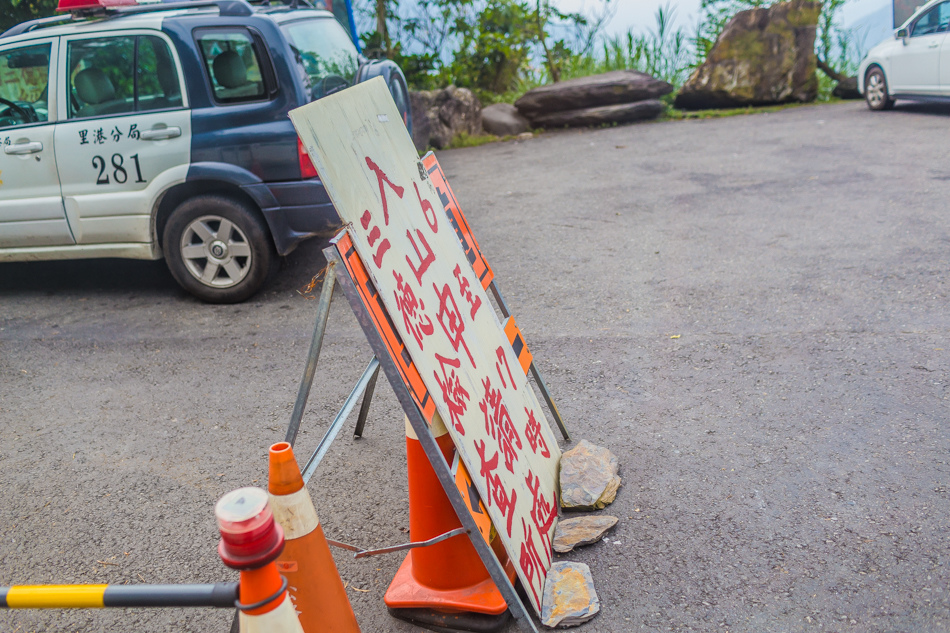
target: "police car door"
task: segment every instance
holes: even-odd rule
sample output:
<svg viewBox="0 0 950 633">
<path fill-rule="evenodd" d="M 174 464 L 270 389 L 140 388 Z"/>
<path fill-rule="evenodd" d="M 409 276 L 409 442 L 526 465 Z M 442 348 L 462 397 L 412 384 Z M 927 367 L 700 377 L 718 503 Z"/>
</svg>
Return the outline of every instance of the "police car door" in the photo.
<svg viewBox="0 0 950 633">
<path fill-rule="evenodd" d="M 152 212 L 164 191 L 185 179 L 190 159 L 190 117 L 180 63 L 170 42 L 161 32 L 136 30 L 63 38 L 60 60 L 65 70 L 61 74 L 64 98 L 59 108 L 65 121 L 58 124 L 56 132 L 57 154 L 66 213 L 78 244 L 147 243 L 152 239 Z"/>
<path fill-rule="evenodd" d="M 54 38 L 0 46 L 0 144 L 3 150 L 0 154 L 0 248 L 70 245 L 74 242 L 64 212 L 54 152 L 55 91 L 51 90 L 49 79 L 56 76 L 58 39 Z"/>
</svg>

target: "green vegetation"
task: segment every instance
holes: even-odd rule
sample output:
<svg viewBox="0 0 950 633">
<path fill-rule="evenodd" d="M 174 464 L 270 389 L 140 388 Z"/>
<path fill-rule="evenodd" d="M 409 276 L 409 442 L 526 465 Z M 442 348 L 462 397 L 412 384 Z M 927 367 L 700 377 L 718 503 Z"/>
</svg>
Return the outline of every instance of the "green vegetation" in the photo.
<svg viewBox="0 0 950 633">
<path fill-rule="evenodd" d="M 0 14 L 0 33 L 1 33 L 18 24 L 25 21 L 49 16 L 53 15 L 58 4 L 58 0 L 7 0 L 3 3 L 7 5 Z"/>
<path fill-rule="evenodd" d="M 354 0 L 357 10 L 372 28 L 361 34 L 364 51 L 369 57 L 386 57 L 395 60 L 405 71 L 411 90 L 437 89 L 451 84 L 472 89 L 484 104 L 514 101 L 526 91 L 546 83 L 622 69 L 636 69 L 667 81 L 678 89 L 704 59 L 729 19 L 740 10 L 769 6 L 778 0 L 702 0 L 698 22 L 693 33 L 674 25 L 676 16 L 669 4 L 657 9 L 654 28 L 605 37 L 602 30 L 620 0 L 609 0 L 600 14 L 563 13 L 549 0 Z M 840 7 L 848 0 L 822 0 L 815 51 L 832 74 L 849 75 L 855 72 L 858 60 L 851 34 L 838 26 L 837 17 Z M 6 29 L 22 21 L 53 14 L 57 0 L 8 0 L 11 7 L 0 16 L 0 29 Z M 835 84 L 825 73 L 819 72 L 819 100 L 827 100 Z"/>
</svg>

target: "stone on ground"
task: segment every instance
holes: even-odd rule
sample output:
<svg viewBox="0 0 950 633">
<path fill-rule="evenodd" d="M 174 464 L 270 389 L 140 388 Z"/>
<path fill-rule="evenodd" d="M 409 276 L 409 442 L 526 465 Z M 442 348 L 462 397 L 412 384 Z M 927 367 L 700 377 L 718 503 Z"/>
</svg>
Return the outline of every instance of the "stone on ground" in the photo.
<svg viewBox="0 0 950 633">
<path fill-rule="evenodd" d="M 431 146 L 437 149 L 442 149 L 448 146 L 456 136 L 463 132 L 473 136 L 482 134 L 481 114 L 481 103 L 469 89 L 450 86 L 442 90 L 410 92 L 410 101 L 413 123 L 413 143 L 420 152 Z"/>
<path fill-rule="evenodd" d="M 532 119 L 533 124 L 540 127 L 571 127 L 594 126 L 615 123 L 626 123 L 641 120 L 655 119 L 664 111 L 664 104 L 658 100 L 648 100 L 634 103 L 602 106 L 557 112 L 537 116 Z"/>
<path fill-rule="evenodd" d="M 691 76 L 676 97 L 675 107 L 686 109 L 721 108 L 777 104 L 789 102 L 810 102 L 817 96 L 818 84 L 815 72 L 817 61 L 814 51 L 814 44 L 821 3 L 814 0 L 791 0 L 775 4 L 768 8 L 756 8 L 738 12 L 726 25 L 704 62 Z"/>
<path fill-rule="evenodd" d="M 482 108 L 482 124 L 485 132 L 498 136 L 515 136 L 526 132 L 529 128 L 529 123 L 527 119 L 520 115 L 516 107 L 506 103 L 499 103 Z"/>
<path fill-rule="evenodd" d="M 635 70 L 620 70 L 591 76 L 578 78 L 539 87 L 528 92 L 515 102 L 519 111 L 533 122 L 535 117 L 555 112 L 657 99 L 673 90 L 672 86 L 666 82 Z"/>
<path fill-rule="evenodd" d="M 548 627 L 558 627 L 563 628 L 580 625 L 594 617 L 601 609 L 589 568 L 586 564 L 573 562 L 554 562 L 548 572 L 542 595 L 541 619 L 542 624 Z"/>
<path fill-rule="evenodd" d="M 605 515 L 599 516 L 586 516 L 560 520 L 557 525 L 553 540 L 553 548 L 556 552 L 565 553 L 576 547 L 592 544 L 601 540 L 606 532 L 617 524 L 619 518 Z"/>
<path fill-rule="evenodd" d="M 561 507 L 568 510 L 586 510 L 601 509 L 614 500 L 621 481 L 618 475 L 619 461 L 608 449 L 595 445 L 583 439 L 576 447 L 562 454 L 560 469 Z"/>
</svg>

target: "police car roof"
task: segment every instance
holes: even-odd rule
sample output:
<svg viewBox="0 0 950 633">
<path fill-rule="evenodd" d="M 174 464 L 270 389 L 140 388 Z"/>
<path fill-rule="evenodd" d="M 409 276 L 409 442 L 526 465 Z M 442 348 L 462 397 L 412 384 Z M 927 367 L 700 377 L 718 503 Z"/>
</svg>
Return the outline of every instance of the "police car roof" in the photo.
<svg viewBox="0 0 950 633">
<path fill-rule="evenodd" d="M 65 15 L 35 20 L 18 25 L 0 35 L 0 44 L 67 35 L 139 28 L 160 30 L 164 19 L 208 15 L 235 16 L 257 16 L 268 17 L 279 24 L 309 16 L 318 17 L 333 17 L 332 13 L 324 9 L 302 8 L 292 8 L 285 5 L 253 6 L 242 0 L 212 0 L 193 2 L 175 2 L 143 5 L 122 9 L 115 9 L 88 17 Z"/>
</svg>

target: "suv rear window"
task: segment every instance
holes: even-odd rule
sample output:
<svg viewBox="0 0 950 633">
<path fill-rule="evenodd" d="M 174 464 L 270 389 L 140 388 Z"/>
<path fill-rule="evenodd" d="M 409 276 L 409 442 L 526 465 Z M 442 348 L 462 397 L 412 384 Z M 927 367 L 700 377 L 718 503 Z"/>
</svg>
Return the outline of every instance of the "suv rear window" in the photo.
<svg viewBox="0 0 950 633">
<path fill-rule="evenodd" d="M 331 18 L 318 18 L 293 22 L 283 25 L 281 29 L 289 41 L 294 52 L 296 60 L 302 67 L 310 83 L 311 99 L 317 99 L 350 86 L 353 82 L 358 68 L 358 53 L 348 35 L 336 20 Z"/>
<path fill-rule="evenodd" d="M 198 34 L 198 41 L 212 86 L 215 100 L 224 103 L 231 103 L 262 100 L 266 95 L 266 89 L 261 70 L 261 63 L 249 34 L 245 32 L 216 30 L 207 30 Z"/>
</svg>

